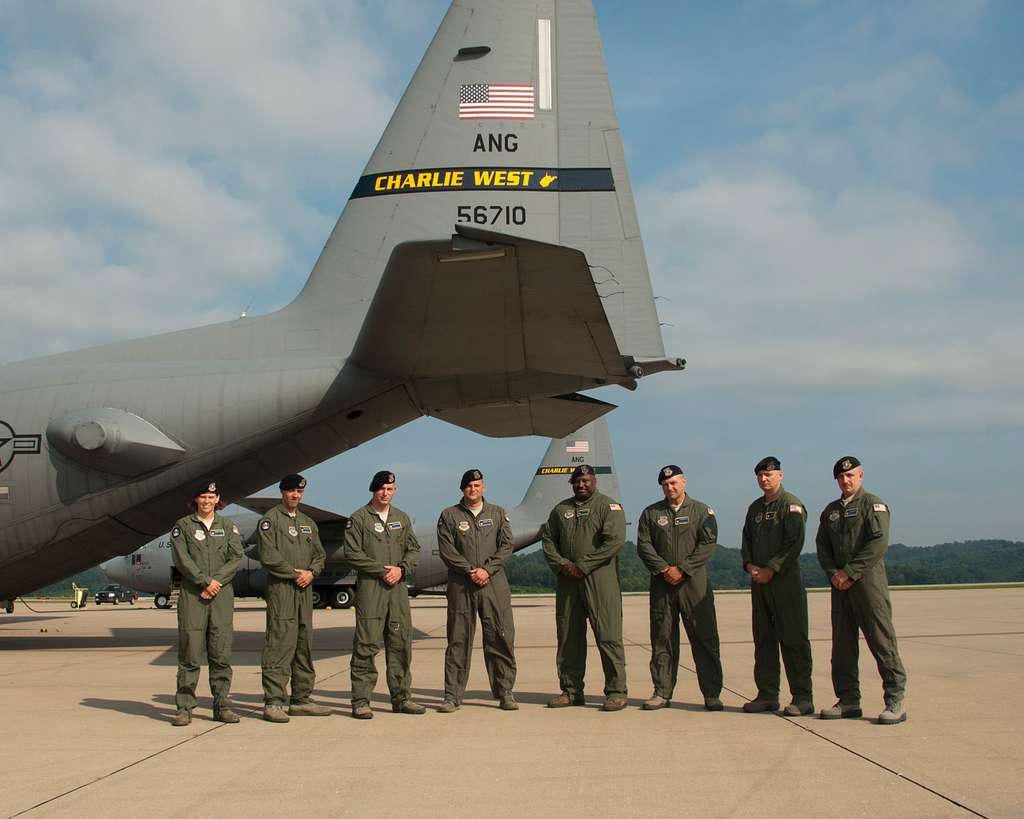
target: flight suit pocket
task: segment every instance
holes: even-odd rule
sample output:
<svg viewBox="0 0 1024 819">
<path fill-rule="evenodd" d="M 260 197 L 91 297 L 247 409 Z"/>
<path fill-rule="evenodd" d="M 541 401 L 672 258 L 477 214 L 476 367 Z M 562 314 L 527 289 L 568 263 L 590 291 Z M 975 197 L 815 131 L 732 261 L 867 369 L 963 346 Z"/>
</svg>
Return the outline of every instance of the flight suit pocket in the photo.
<svg viewBox="0 0 1024 819">
<path fill-rule="evenodd" d="M 262 663 L 263 668 L 275 668 L 285 664 L 295 647 L 295 636 L 297 632 L 297 622 L 295 618 L 274 617 L 268 618 L 266 639 L 264 649 Z"/>
</svg>

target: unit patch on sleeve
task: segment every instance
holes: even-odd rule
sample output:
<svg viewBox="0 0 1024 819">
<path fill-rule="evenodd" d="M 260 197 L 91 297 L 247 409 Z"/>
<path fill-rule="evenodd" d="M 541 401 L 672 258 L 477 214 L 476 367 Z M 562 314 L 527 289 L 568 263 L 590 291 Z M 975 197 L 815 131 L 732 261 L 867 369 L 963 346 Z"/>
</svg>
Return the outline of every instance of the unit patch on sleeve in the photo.
<svg viewBox="0 0 1024 819">
<path fill-rule="evenodd" d="M 178 538 L 181 534 L 181 529 L 176 525 L 171 531 L 171 538 Z"/>
<path fill-rule="evenodd" d="M 271 523 L 269 520 L 265 519 L 260 521 L 259 528 L 263 531 L 269 531 L 271 528 Z"/>
</svg>

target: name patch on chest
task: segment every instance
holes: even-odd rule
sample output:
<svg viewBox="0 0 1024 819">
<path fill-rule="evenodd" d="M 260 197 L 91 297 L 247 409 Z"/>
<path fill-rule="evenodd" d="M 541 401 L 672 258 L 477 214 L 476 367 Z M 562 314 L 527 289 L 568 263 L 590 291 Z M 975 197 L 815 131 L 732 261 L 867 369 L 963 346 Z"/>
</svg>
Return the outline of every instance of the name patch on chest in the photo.
<svg viewBox="0 0 1024 819">
<path fill-rule="evenodd" d="M 690 520 L 689 516 L 675 516 L 674 521 L 674 525 L 685 525 L 689 524 Z"/>
<path fill-rule="evenodd" d="M 300 526 L 300 531 L 304 534 L 312 534 L 312 527 L 310 526 Z"/>
<path fill-rule="evenodd" d="M 777 514 L 775 511 L 765 512 L 764 519 L 767 521 L 774 520 Z"/>
<path fill-rule="evenodd" d="M 388 523 L 388 528 L 391 530 L 398 530 L 402 529 L 402 522 L 398 521 Z"/>
<path fill-rule="evenodd" d="M 579 509 L 576 513 L 577 519 L 584 519 L 588 517 L 590 513 L 590 509 Z"/>
<path fill-rule="evenodd" d="M 225 529 L 211 529 L 210 532 L 211 537 L 225 537 Z"/>
<path fill-rule="evenodd" d="M 490 527 L 493 526 L 493 520 L 489 518 L 484 519 L 480 519 L 477 524 L 482 528 Z"/>
<path fill-rule="evenodd" d="M 844 518 L 850 518 L 857 517 L 858 511 L 856 507 L 847 507 L 844 513 Z"/>
</svg>

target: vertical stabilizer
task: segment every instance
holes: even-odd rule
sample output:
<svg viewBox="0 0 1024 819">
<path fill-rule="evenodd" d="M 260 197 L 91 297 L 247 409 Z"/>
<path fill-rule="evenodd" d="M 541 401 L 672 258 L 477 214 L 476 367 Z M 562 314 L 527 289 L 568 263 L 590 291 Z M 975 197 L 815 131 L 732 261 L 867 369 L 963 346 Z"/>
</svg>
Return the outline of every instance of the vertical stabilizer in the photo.
<svg viewBox="0 0 1024 819">
<path fill-rule="evenodd" d="M 459 225 L 571 248 L 584 253 L 620 352 L 637 360 L 663 357 L 664 351 L 619 128 L 591 0 L 456 0 L 450 7 L 357 184 L 304 289 L 291 308 L 325 312 L 369 304 L 395 247 L 406 242 L 448 239 Z"/>
<path fill-rule="evenodd" d="M 522 547 L 533 541 L 522 542 L 530 532 L 535 532 L 546 519 L 554 505 L 572 494 L 569 479 L 574 468 L 584 463 L 591 465 L 597 474 L 599 491 L 617 500 L 621 498 L 607 423 L 604 418 L 599 418 L 566 437 L 552 440 L 520 504 L 510 513 L 517 547 Z"/>
</svg>

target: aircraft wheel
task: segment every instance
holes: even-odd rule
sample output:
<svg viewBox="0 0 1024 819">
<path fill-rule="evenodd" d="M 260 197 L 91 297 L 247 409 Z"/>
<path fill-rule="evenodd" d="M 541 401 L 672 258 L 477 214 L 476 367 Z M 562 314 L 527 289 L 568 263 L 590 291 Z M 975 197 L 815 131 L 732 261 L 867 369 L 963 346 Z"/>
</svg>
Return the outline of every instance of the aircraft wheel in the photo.
<svg viewBox="0 0 1024 819">
<path fill-rule="evenodd" d="M 312 592 L 312 604 L 314 609 L 323 609 L 326 605 L 326 595 L 320 589 L 314 588 Z"/>
<path fill-rule="evenodd" d="M 168 595 L 162 593 L 158 593 L 153 597 L 154 606 L 160 609 L 165 609 L 170 608 L 170 603 Z"/>
<path fill-rule="evenodd" d="M 351 588 L 347 587 L 343 587 L 335 590 L 332 600 L 332 605 L 337 608 L 347 608 L 351 607 L 354 601 L 354 597 Z"/>
<path fill-rule="evenodd" d="M 71 603 L 71 607 L 72 609 L 76 609 L 78 608 L 78 604 L 76 601 L 72 601 Z"/>
</svg>

